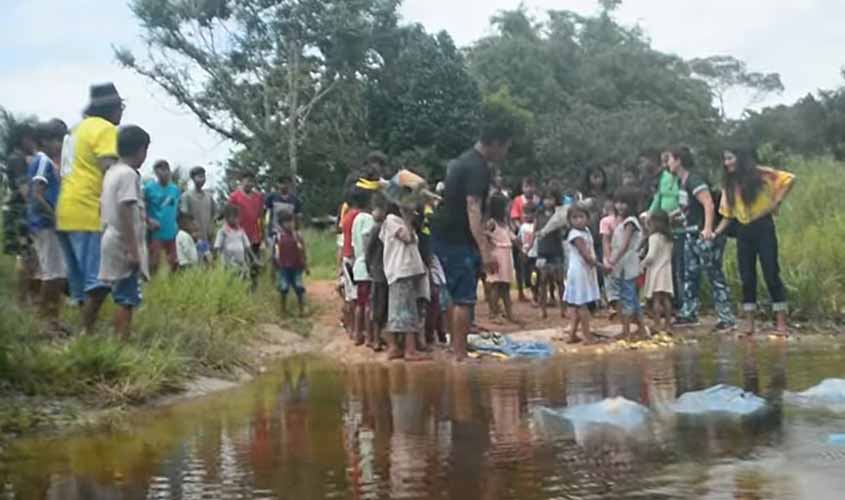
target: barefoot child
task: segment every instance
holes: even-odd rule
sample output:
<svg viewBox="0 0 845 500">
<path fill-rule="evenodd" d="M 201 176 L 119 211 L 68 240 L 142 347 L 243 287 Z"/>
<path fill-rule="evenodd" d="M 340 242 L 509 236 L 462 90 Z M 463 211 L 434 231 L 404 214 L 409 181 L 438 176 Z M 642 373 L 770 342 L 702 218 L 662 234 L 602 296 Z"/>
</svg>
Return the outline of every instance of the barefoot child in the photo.
<svg viewBox="0 0 845 500">
<path fill-rule="evenodd" d="M 646 298 L 651 299 L 654 310 L 655 327 L 659 331 L 671 333 L 672 316 L 673 312 L 672 299 L 674 293 L 672 277 L 672 257 L 673 243 L 669 215 L 664 210 L 656 210 L 650 214 L 648 220 L 649 230 L 648 253 L 642 263 L 642 267 L 646 269 L 646 275 L 645 292 Z M 659 327 L 662 318 L 664 327 Z"/>
<path fill-rule="evenodd" d="M 537 220 L 536 226 L 542 229 L 536 233 L 538 255 L 537 266 L 539 277 L 539 300 L 543 319 L 547 319 L 547 301 L 556 295 L 549 289 L 563 290 L 564 282 L 564 261 L 563 234 L 568 224 L 566 219 L 567 207 L 562 206 L 562 198 L 561 191 L 557 186 L 553 186 L 545 193 L 543 201 L 544 212 Z M 566 312 L 565 305 L 561 303 L 561 316 L 565 318 Z"/>
<path fill-rule="evenodd" d="M 249 279 L 249 261 L 251 257 L 251 244 L 245 232 L 240 226 L 239 209 L 233 205 L 228 205 L 222 210 L 225 222 L 216 235 L 214 249 L 219 256 L 223 267 L 235 270 L 242 279 Z"/>
<path fill-rule="evenodd" d="M 281 314 L 287 317 L 287 297 L 292 287 L 296 295 L 300 318 L 305 315 L 305 290 L 303 278 L 303 274 L 309 274 L 305 242 L 300 233 L 296 231 L 296 215 L 291 212 L 284 211 L 277 214 L 277 221 L 281 226 L 275 229 L 274 244 L 274 265 L 276 269 L 277 285 L 280 295 Z"/>
<path fill-rule="evenodd" d="M 599 227 L 600 236 L 602 241 L 602 253 L 606 265 L 611 255 L 611 243 L 613 232 L 621 221 L 617 215 L 613 199 L 611 197 L 605 204 L 602 218 Z M 619 292 L 615 280 L 609 276 L 605 280 L 604 296 L 607 302 L 608 307 L 611 311 L 610 318 L 612 320 L 619 315 Z"/>
<path fill-rule="evenodd" d="M 382 331 L 386 325 L 388 312 L 388 286 L 384 268 L 384 246 L 379 236 L 386 216 L 386 209 L 384 199 L 377 196 L 373 202 L 373 210 L 372 215 L 375 223 L 366 237 L 366 250 L 365 261 L 368 273 L 372 280 L 370 304 L 371 316 L 366 345 L 377 352 L 382 350 Z"/>
<path fill-rule="evenodd" d="M 389 287 L 388 318 L 386 329 L 388 333 L 389 359 L 395 359 L 403 356 L 398 347 L 400 336 L 404 335 L 404 357 L 406 361 L 415 361 L 426 358 L 417 351 L 417 336 L 421 334 L 422 318 L 418 302 L 422 299 L 430 296 L 426 269 L 418 248 L 418 240 L 414 225 L 413 209 L 403 209 L 401 213 L 397 205 L 391 205 L 381 229 L 380 238 L 384 246 L 384 269 Z"/>
<path fill-rule="evenodd" d="M 507 208 L 508 200 L 504 196 L 496 194 L 491 197 L 489 210 L 491 218 L 488 222 L 486 229 L 493 248 L 493 254 L 498 266 L 497 272 L 487 276 L 491 291 L 491 319 L 497 319 L 500 312 L 499 304 L 500 300 L 503 305 L 505 318 L 512 323 L 517 323 L 513 315 L 510 288 L 514 278 L 513 246 L 516 239 L 508 225 L 507 218 Z"/>
<path fill-rule="evenodd" d="M 535 243 L 535 205 L 532 203 L 527 203 L 523 209 L 522 223 L 519 228 L 518 235 L 521 250 L 520 255 L 520 264 L 522 267 L 522 274 L 524 282 L 524 287 L 529 288 L 532 292 L 534 304 L 538 302 L 538 297 L 537 284 L 533 277 L 536 270 L 537 251 L 537 247 Z"/>
<path fill-rule="evenodd" d="M 638 325 L 637 336 L 646 334 L 636 286 L 636 280 L 640 273 L 640 264 L 637 252 L 642 238 L 642 230 L 635 211 L 639 193 L 633 188 L 621 187 L 614 196 L 615 207 L 618 215 L 622 221 L 615 229 L 611 241 L 611 256 L 608 263 L 608 269 L 619 290 L 622 307 L 622 319 L 623 335 L 626 340 L 631 338 L 630 326 L 632 320 Z"/>
<path fill-rule="evenodd" d="M 569 313 L 572 326 L 570 337 L 570 343 L 578 342 L 577 333 L 579 323 L 582 328 L 582 338 L 586 344 L 594 343 L 590 327 L 591 314 L 590 310 L 598 301 L 600 297 L 596 268 L 597 264 L 592 235 L 589 230 L 590 212 L 585 204 L 578 202 L 570 207 L 568 211 L 568 217 L 571 228 L 567 240 L 569 251 L 567 282 L 565 293 L 565 301 L 569 306 Z"/>
<path fill-rule="evenodd" d="M 104 175 L 101 199 L 101 217 L 105 228 L 101 244 L 101 259 L 98 279 L 111 285 L 111 294 L 117 306 L 114 317 L 114 328 L 116 333 L 125 338 L 129 335 L 133 311 L 141 302 L 139 279 L 149 277 L 145 240 L 146 228 L 144 202 L 138 170 L 146 159 L 150 136 L 138 126 L 125 126 L 118 131 L 117 148 L 120 159 L 118 163 L 109 168 Z"/>
<path fill-rule="evenodd" d="M 356 289 L 356 299 L 354 307 L 353 339 L 356 345 L 364 345 L 366 337 L 371 328 L 370 310 L 371 288 L 372 281 L 366 266 L 366 251 L 365 238 L 375 224 L 374 219 L 370 212 L 370 196 L 365 191 L 362 195 L 366 193 L 367 202 L 357 207 L 360 211 L 352 225 L 351 233 L 353 253 L 352 274 Z"/>
</svg>

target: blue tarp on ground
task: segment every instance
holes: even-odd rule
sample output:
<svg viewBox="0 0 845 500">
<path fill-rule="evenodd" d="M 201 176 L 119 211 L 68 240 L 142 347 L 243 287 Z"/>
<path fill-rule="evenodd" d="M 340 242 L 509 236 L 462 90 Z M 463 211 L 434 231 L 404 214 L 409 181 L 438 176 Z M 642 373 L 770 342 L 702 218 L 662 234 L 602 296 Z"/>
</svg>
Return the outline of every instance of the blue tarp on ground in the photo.
<svg viewBox="0 0 845 500">
<path fill-rule="evenodd" d="M 838 412 L 845 412 L 845 380 L 841 379 L 826 379 L 819 384 L 802 392 L 796 393 L 786 391 L 784 394 L 784 399 L 787 403 L 808 408 L 812 408 L 825 409 Z"/>
<path fill-rule="evenodd" d="M 720 384 L 704 390 L 684 393 L 676 402 L 669 406 L 670 410 L 677 414 L 687 416 L 722 415 L 727 415 L 741 417 L 748 416 L 764 412 L 770 408 L 766 400 L 754 394 L 737 387 Z"/>
<path fill-rule="evenodd" d="M 517 341 L 506 335 L 491 334 L 489 335 L 471 335 L 468 340 L 468 350 L 483 353 L 496 354 L 510 358 L 529 358 L 540 359 L 550 357 L 554 352 L 552 347 L 549 343 L 538 341 Z"/>
</svg>

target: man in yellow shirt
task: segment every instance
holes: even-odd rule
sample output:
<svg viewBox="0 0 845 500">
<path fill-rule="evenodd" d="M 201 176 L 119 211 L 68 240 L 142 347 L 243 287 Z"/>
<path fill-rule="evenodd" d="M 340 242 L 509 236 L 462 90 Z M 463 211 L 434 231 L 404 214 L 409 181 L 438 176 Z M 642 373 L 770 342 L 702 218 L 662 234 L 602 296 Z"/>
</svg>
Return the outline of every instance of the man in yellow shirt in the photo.
<svg viewBox="0 0 845 500">
<path fill-rule="evenodd" d="M 124 107 L 123 102 L 112 82 L 90 86 L 90 102 L 84 112 L 84 119 L 77 126 L 63 147 L 62 170 L 62 186 L 56 209 L 56 224 L 66 261 L 68 281 L 72 299 L 80 304 L 84 303 L 83 316 L 83 328 L 87 331 L 93 323 L 103 301 L 108 294 L 110 288 L 98 280 L 101 236 L 100 203 L 104 172 L 117 161 L 117 127 L 120 123 Z"/>
</svg>

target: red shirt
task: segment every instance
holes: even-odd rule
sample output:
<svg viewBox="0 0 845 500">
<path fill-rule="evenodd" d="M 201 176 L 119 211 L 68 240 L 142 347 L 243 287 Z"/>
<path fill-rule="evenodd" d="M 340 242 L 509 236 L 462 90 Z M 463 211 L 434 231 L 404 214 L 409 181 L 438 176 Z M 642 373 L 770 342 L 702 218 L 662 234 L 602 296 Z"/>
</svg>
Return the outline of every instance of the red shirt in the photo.
<svg viewBox="0 0 845 500">
<path fill-rule="evenodd" d="M 283 269 L 294 269 L 299 270 L 304 269 L 305 265 L 302 248 L 302 243 L 295 234 L 282 229 L 276 239 L 277 265 Z"/>
<path fill-rule="evenodd" d="M 341 224 L 343 240 L 342 256 L 346 258 L 354 258 L 354 253 L 352 245 L 352 227 L 355 219 L 360 212 L 360 209 L 354 208 L 349 208 L 346 212 L 342 219 Z"/>
<path fill-rule="evenodd" d="M 527 200 L 525 195 L 520 195 L 514 199 L 512 205 L 511 204 L 510 216 L 513 221 L 522 222 L 524 214 L 524 210 L 525 204 L 530 200 Z M 535 196 L 533 200 L 532 199 L 536 209 L 540 202 L 539 197 Z"/>
<path fill-rule="evenodd" d="M 260 220 L 263 214 L 264 209 L 263 196 L 255 190 L 249 195 L 239 189 L 230 195 L 229 202 L 230 204 L 239 208 L 239 217 L 240 225 L 243 229 L 252 244 L 257 244 L 261 242 L 261 233 Z"/>
</svg>

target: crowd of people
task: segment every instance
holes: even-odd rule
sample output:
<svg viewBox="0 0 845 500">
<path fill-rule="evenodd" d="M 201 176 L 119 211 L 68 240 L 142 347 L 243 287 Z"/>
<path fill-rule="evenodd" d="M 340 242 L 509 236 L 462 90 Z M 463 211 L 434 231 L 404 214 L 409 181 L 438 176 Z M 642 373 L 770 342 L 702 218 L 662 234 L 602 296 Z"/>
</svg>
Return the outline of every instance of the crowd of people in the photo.
<svg viewBox="0 0 845 500">
<path fill-rule="evenodd" d="M 624 338 L 650 335 L 643 319 L 642 299 L 652 308 L 655 332 L 699 324 L 701 275 L 707 276 L 718 319 L 716 331 L 733 331 L 737 323 L 722 265 L 726 239 L 736 237 L 743 310 L 749 314 L 748 333 L 754 333 L 758 259 L 761 263 L 779 334 L 787 334 L 785 289 L 780 275 L 774 215 L 794 185 L 794 175 L 756 165 L 750 149 L 731 147 L 722 152 L 723 181 L 715 187 L 696 169 L 693 152 L 685 146 L 642 152 L 636 166 L 622 170 L 595 165 L 585 168 L 583 182 L 566 187 L 559 182 L 523 178 L 517 197 L 511 195 L 497 169 L 507 158 L 514 133 L 507 124 L 481 123 L 478 143 L 449 163 L 445 179 L 437 184 L 437 196 L 419 196 L 401 201 L 361 186 L 352 175 L 338 217 L 338 287 L 344 303 L 342 322 L 353 340 L 377 350 L 387 347 L 389 358 L 424 359 L 429 344 L 449 342 L 458 360 L 467 356 L 467 335 L 475 323 L 478 284 L 482 284 L 493 320 L 518 322 L 511 297 L 514 284 L 519 302 L 533 301 L 547 319 L 549 306 L 558 304 L 570 327 L 569 342 L 595 342 L 590 321 L 598 308 L 608 308 L 620 319 Z M 170 164 L 163 159 L 153 163 L 154 179 L 143 182 L 138 170 L 145 163 L 151 138 L 140 126 L 120 125 L 125 105 L 113 84 L 93 85 L 82 121 L 71 130 L 59 119 L 17 129 L 7 168 L 12 189 L 4 208 L 5 250 L 18 256 L 22 299 L 37 292 L 39 308 L 53 333 L 69 331 L 60 319 L 64 291 L 82 310 L 82 332 L 90 332 L 108 294 L 117 305 L 113 327 L 126 336 L 133 313 L 141 301 L 140 281 L 157 272 L 163 259 L 171 272 L 218 261 L 255 287 L 263 249 L 268 249 L 284 314 L 291 290 L 297 296 L 300 315 L 304 312 L 304 275 L 308 273 L 307 247 L 301 233 L 303 207 L 290 176 L 278 178 L 277 191 L 264 195 L 257 189 L 254 175 L 245 172 L 222 208 L 205 188 L 206 172 L 201 166 L 190 169 L 191 188 L 184 191 L 173 182 Z M 359 176 L 376 180 L 391 174 L 387 157 L 373 152 Z M 611 173 L 621 177 L 615 190 Z"/>
<path fill-rule="evenodd" d="M 144 129 L 134 125 L 120 126 L 125 104 L 113 84 L 92 85 L 82 120 L 71 131 L 59 118 L 32 126 L 23 124 L 14 131 L 6 169 L 11 190 L 3 208 L 5 253 L 16 255 L 20 302 L 37 306 L 50 334 L 70 334 L 71 328 L 61 321 L 61 306 L 67 293 L 71 303 L 81 308 L 83 334 L 93 330 L 100 308 L 109 294 L 117 306 L 113 326 L 121 336 L 129 333 L 133 311 L 141 304 L 140 282 L 157 272 L 163 259 L 172 273 L 217 261 L 254 286 L 263 248 L 269 249 L 285 313 L 289 291 L 296 293 L 301 314 L 304 306 L 303 274 L 308 271 L 304 241 L 297 230 L 303 210 L 290 177 L 280 177 L 277 190 L 265 196 L 256 189 L 255 176 L 246 172 L 222 208 L 217 206 L 214 193 L 206 191 L 206 171 L 202 166 L 190 169 L 191 188 L 183 192 L 174 182 L 169 162 L 160 159 L 153 164 L 154 178 L 144 182 L 139 170 L 146 160 L 151 137 Z"/>
<path fill-rule="evenodd" d="M 519 196 L 511 196 L 495 167 L 505 161 L 512 141 L 509 127 L 483 122 L 479 142 L 448 165 L 446 178 L 437 185 L 438 198 L 419 199 L 415 204 L 394 203 L 349 181 L 338 224 L 339 290 L 345 303 L 343 323 L 351 339 L 379 351 L 386 345 L 389 358 L 424 359 L 428 345 L 448 339 L 456 359 L 467 357 L 467 335 L 474 327 L 478 288 L 483 288 L 492 319 L 516 322 L 511 295 L 514 287 L 520 302 L 533 302 L 547 319 L 549 305 L 560 304 L 561 316 L 569 319 L 569 342 L 596 343 L 590 321 L 597 310 L 604 307 L 620 320 L 623 339 L 638 338 L 700 324 L 702 273 L 708 279 L 717 317 L 715 332 L 734 332 L 738 327 L 731 294 L 722 266 L 727 238 L 736 238 L 737 258 L 742 285 L 742 309 L 748 317 L 744 334 L 754 334 L 757 302 L 757 261 L 761 263 L 775 315 L 775 334 L 787 335 L 785 288 L 780 276 L 774 216 L 795 183 L 793 174 L 756 165 L 751 148 L 729 147 L 721 153 L 722 185 L 714 185 L 696 168 L 692 149 L 682 146 L 642 152 L 635 166 L 622 170 L 615 190 L 608 169 L 598 164 L 585 169 L 583 182 L 567 189 L 557 180 L 539 184 L 533 177 L 523 179 Z M 361 177 L 384 173 L 387 162 L 383 155 L 372 155 Z M 645 327 L 642 300 L 651 308 L 654 327 Z"/>
</svg>

